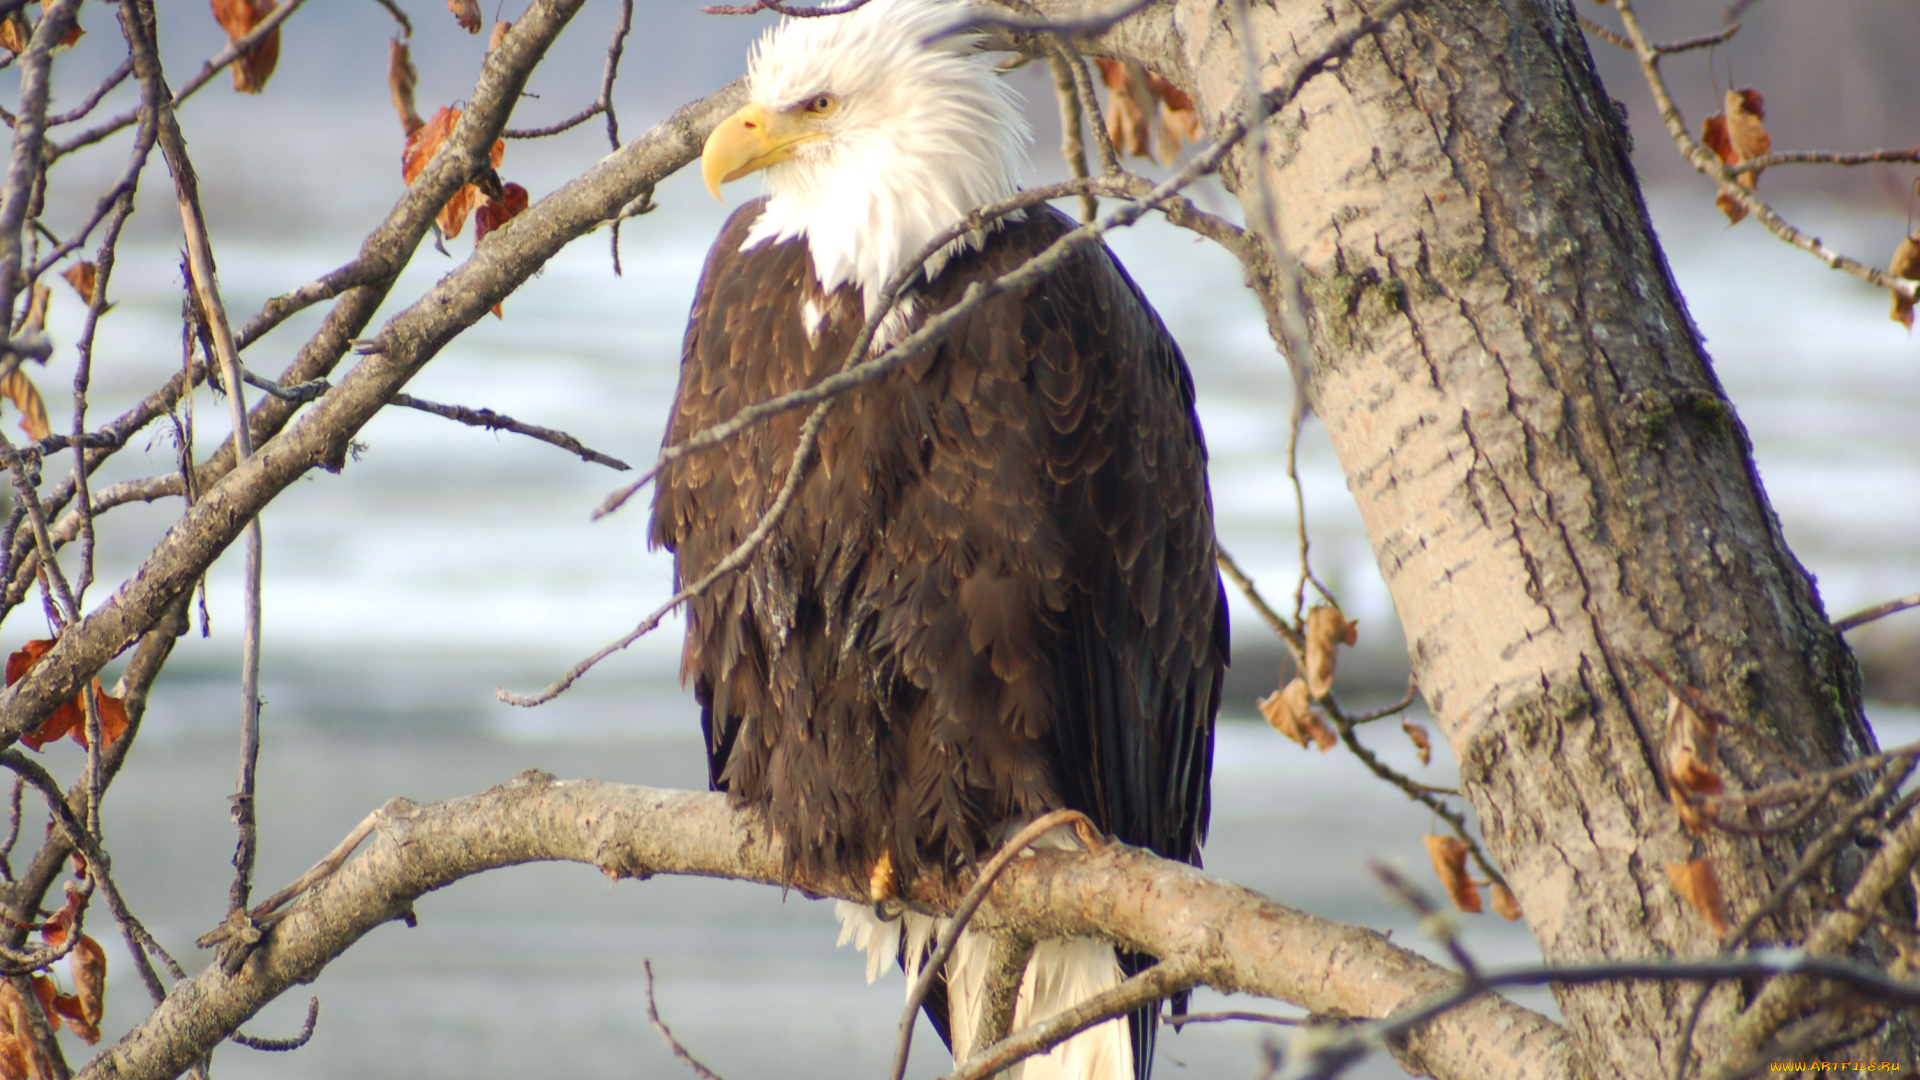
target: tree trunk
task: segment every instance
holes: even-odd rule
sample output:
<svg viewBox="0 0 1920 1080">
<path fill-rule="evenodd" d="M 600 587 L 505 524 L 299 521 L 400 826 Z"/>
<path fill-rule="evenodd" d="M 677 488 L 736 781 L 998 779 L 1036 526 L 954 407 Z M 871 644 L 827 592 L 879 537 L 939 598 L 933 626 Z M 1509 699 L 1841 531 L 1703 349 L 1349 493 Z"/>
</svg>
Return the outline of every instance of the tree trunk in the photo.
<svg viewBox="0 0 1920 1080">
<path fill-rule="evenodd" d="M 1660 776 L 1667 696 L 1655 671 L 1700 688 L 1715 706 L 1767 736 L 1726 735 L 1721 769 L 1742 786 L 1780 775 L 1779 756 L 1814 767 L 1840 762 L 1869 748 L 1854 663 L 1785 542 L 1758 481 L 1745 432 L 1713 373 L 1651 233 L 1615 105 L 1600 88 L 1570 8 L 1532 1 L 1426 0 L 1307 86 L 1270 124 L 1265 169 L 1280 241 L 1300 265 L 1312 348 L 1309 395 L 1339 454 L 1404 625 L 1420 687 L 1453 748 L 1484 833 L 1549 961 L 1713 953 L 1717 935 L 1673 890 L 1667 865 L 1710 858 L 1735 921 L 1754 910 L 1806 842 L 1806 833 L 1755 839 L 1684 831 Z M 1098 48 L 1138 59 L 1192 89 L 1210 128 L 1240 112 L 1246 63 L 1232 2 L 1185 0 L 1115 29 Z M 1564 987 L 1557 998 L 1597 1075 L 1669 1075 L 1692 990 L 1678 984 Z M 1286 4 L 1252 9 L 1253 42 L 1269 88 L 1362 14 L 1348 4 Z M 1728 1045 L 1735 991 L 1724 988 L 1704 1016 L 1697 1044 L 1708 1058 Z M 1757 934 L 1770 941 L 1804 939 L 1813 915 L 1801 901 Z M 1225 176 L 1254 219 L 1258 186 L 1249 149 Z M 1886 1060 L 1912 1060 L 1908 1043 L 1874 1048 Z M 1271 280 L 1265 297 L 1272 320 L 1280 314 Z"/>
</svg>

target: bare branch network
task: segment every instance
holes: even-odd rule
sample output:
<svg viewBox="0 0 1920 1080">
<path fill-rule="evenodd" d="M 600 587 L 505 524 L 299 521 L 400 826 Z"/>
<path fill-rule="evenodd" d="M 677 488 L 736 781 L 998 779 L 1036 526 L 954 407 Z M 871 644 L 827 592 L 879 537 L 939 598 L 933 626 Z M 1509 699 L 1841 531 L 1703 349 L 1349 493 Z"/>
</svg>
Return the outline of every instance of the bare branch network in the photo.
<svg viewBox="0 0 1920 1080">
<path fill-rule="evenodd" d="M 125 0 L 117 10 L 129 57 L 65 113 L 48 113 L 54 52 L 80 12 L 79 0 L 48 0 L 16 57 L 21 86 L 0 207 L 0 300 L 10 315 L 0 381 L 54 352 L 32 313 L 42 278 L 68 257 L 95 246 L 70 431 L 0 448 L 17 492 L 0 544 L 4 612 L 39 594 L 56 636 L 49 650 L 0 695 L 0 762 L 16 775 L 5 857 L 24 836 L 22 792 L 44 798 L 55 826 L 14 878 L 0 964 L 18 983 L 79 947 L 86 898 L 100 894 L 127 943 L 156 1010 L 75 1075 L 155 1078 L 193 1071 L 223 1039 L 264 1050 L 293 1050 L 314 1033 L 318 1001 L 294 1039 L 265 1039 L 238 1033 L 262 1005 L 319 972 L 376 925 L 410 916 L 417 897 L 487 869 L 546 859 L 586 862 L 616 878 L 695 873 L 865 900 L 837 883 L 785 881 L 778 841 L 719 797 L 523 775 L 502 788 L 438 805 L 389 802 L 303 878 L 251 907 L 261 509 L 313 469 L 341 469 L 357 432 L 393 405 L 542 440 L 601 466 L 628 467 L 566 435 L 488 409 L 423 402 L 403 390 L 425 364 L 574 240 L 608 224 L 618 273 L 618 222 L 651 209 L 654 187 L 698 156 L 707 132 L 744 100 L 740 83 L 691 104 L 622 147 L 612 99 L 634 12 L 623 0 L 596 98 L 569 119 L 541 128 L 505 129 L 533 70 L 584 0 L 534 0 L 489 55 L 463 113 L 433 158 L 351 261 L 275 299 L 236 328 L 224 311 L 190 161 L 173 112 L 216 76 L 272 40 L 302 1 L 281 3 L 210 59 L 176 92 L 166 85 L 152 0 Z M 1487 991 L 1502 986 L 1623 980 L 1694 981 L 1694 1018 L 1720 982 L 1768 978 L 1737 1024 L 1735 1051 L 1708 1066 L 1730 1076 L 1777 1051 L 1836 1037 L 1799 1022 L 1842 988 L 1893 1007 L 1914 1005 L 1920 989 L 1846 956 L 1871 933 L 1892 933 L 1886 914 L 1920 855 L 1919 799 L 1898 794 L 1920 751 L 1909 747 L 1749 791 L 1675 793 L 1715 829 L 1748 837 L 1828 821 L 1768 899 L 1722 936 L 1723 955 L 1483 972 L 1455 946 L 1453 973 L 1368 931 L 1307 915 L 1145 852 L 1112 843 L 1084 853 L 1007 851 L 980 883 L 978 911 L 940 884 L 910 883 L 909 902 L 979 929 L 1031 937 L 1096 935 L 1160 958 L 1157 964 L 1081 1006 L 1016 1033 L 1000 1026 L 954 1077 L 985 1077 L 1090 1025 L 1201 984 L 1289 1001 L 1325 1026 L 1288 1065 L 1296 1076 L 1332 1076 L 1374 1050 L 1438 1077 L 1589 1077 L 1570 1032 Z M 921 257 L 1007 213 L 1061 197 L 1081 199 L 1085 224 L 1025 266 L 981 287 L 877 354 L 870 343 L 921 265 L 896 277 L 837 374 L 808 389 L 757 404 L 661 453 L 651 469 L 601 507 L 613 511 L 675 458 L 709 449 L 786 410 L 811 409 L 781 496 L 722 565 L 538 696 L 502 698 L 524 705 L 546 700 L 754 554 L 796 490 L 828 408 L 939 341 L 986 298 L 1039 280 L 1069 251 L 1155 211 L 1229 249 L 1280 298 L 1275 332 L 1304 371 L 1310 346 L 1302 275 L 1281 240 L 1263 168 L 1253 167 L 1247 230 L 1200 210 L 1182 194 L 1197 180 L 1269 154 L 1269 123 L 1312 81 L 1396 30 L 1418 0 L 1386 0 L 1327 24 L 1282 73 L 1263 67 L 1251 40 L 1257 13 L 1237 2 L 1224 14 L 1245 45 L 1238 104 L 1189 162 L 1158 183 L 1123 168 L 1081 49 L 1140 62 L 1116 43 L 1127 28 L 1172 25 L 1166 5 L 1128 0 L 1094 11 L 1019 4 L 971 23 L 1052 64 L 1075 178 L 983 208 L 929 244 Z M 100 805 L 139 731 L 146 696 L 188 622 L 191 596 L 216 558 L 245 536 L 251 565 L 243 710 L 249 720 L 235 802 L 238 843 L 228 919 L 203 939 L 219 959 L 190 978 L 126 906 L 100 825 Z M 90 364 L 120 236 L 154 147 L 168 163 L 189 254 L 188 334 L 178 372 L 117 419 L 88 428 Z M 468 260 L 371 334 L 371 320 L 449 198 L 484 174 L 495 138 L 554 135 L 602 114 L 613 154 L 485 237 Z M 1594 34 L 1636 52 L 1680 154 L 1779 237 L 1868 282 L 1911 298 L 1917 284 L 1874 270 L 1794 229 L 1741 180 L 1774 165 L 1914 163 L 1920 150 L 1769 154 L 1726 165 L 1689 133 L 1658 72 L 1661 57 L 1726 42 L 1739 28 L 1671 44 L 1649 43 L 1628 0 L 1617 0 L 1623 34 L 1583 21 Z M 1356 729 L 1411 705 L 1353 714 L 1327 684 L 1309 695 L 1339 742 L 1371 771 L 1443 817 L 1487 883 L 1505 884 L 1450 790 L 1421 784 L 1389 766 L 1359 740 Z M 116 506 L 180 497 L 180 519 L 111 597 L 88 609 L 97 521 Z M 79 229 L 61 238 L 39 220 L 50 167 L 132 126 L 133 152 Z M 1847 845 L 1866 834 L 1878 845 L 1858 878 L 1800 948 L 1739 951 Z M 1305 606 L 1309 586 L 1334 599 L 1312 571 L 1291 442 L 1301 567 L 1291 618 L 1272 608 L 1228 556 L 1221 563 L 1307 675 L 1321 666 Z M 13 746 L 71 706 L 88 750 L 83 776 L 68 788 Z M 177 470 L 96 489 L 92 476 L 107 459 L 164 421 L 180 448 Z M 241 354 L 295 313 L 330 302 L 321 327 L 275 379 L 248 373 Z M 210 380 L 228 394 L 235 432 L 197 458 L 191 395 Z M 77 858 L 67 938 L 31 947 L 49 896 Z M 61 140 L 53 131 L 81 123 L 131 78 L 142 104 Z M 48 1076 L 70 1072 L 44 1018 L 25 1035 Z M 1839 620 L 1842 631 L 1920 603 L 1907 596 Z M 736 10 L 827 16 L 859 5 L 799 10 L 763 0 Z M 115 692 L 94 687 L 102 667 L 133 650 Z M 1101 173 L 1089 170 L 1081 124 L 1091 124 Z M 55 479 L 44 470 L 59 452 L 73 451 L 72 469 Z M 364 359 L 336 376 L 350 350 Z M 411 35 L 404 12 L 380 0 Z"/>
</svg>

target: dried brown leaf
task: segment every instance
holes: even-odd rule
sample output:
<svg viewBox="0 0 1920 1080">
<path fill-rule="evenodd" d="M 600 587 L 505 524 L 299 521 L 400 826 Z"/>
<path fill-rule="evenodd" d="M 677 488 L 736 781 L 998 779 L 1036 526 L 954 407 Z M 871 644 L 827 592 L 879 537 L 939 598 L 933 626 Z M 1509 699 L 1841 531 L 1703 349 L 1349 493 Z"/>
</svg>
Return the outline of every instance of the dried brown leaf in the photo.
<svg viewBox="0 0 1920 1080">
<path fill-rule="evenodd" d="M 1457 837 L 1428 834 L 1422 837 L 1439 880 L 1457 909 L 1474 915 L 1482 912 L 1482 903 L 1477 888 L 1471 880 L 1465 867 L 1470 847 Z"/>
<path fill-rule="evenodd" d="M 1665 867 L 1674 889 L 1687 904 L 1708 921 L 1717 935 L 1724 937 L 1729 929 L 1726 907 L 1717 878 L 1710 863 L 1703 858 L 1682 863 L 1668 863 Z"/>
<path fill-rule="evenodd" d="M 1762 95 L 1756 90 L 1749 88 L 1729 90 L 1725 100 L 1725 113 L 1728 138 L 1737 163 L 1765 156 L 1771 152 L 1771 138 L 1764 125 L 1764 103 Z M 1759 171 L 1743 173 L 1738 179 L 1739 184 L 1751 190 L 1757 186 Z"/>
<path fill-rule="evenodd" d="M 96 1021 L 89 1020 L 84 1014 L 84 1006 L 76 995 L 58 995 L 53 1001 L 53 1008 L 64 1020 L 69 1028 L 86 1044 L 91 1045 L 97 1044 L 101 1036 Z"/>
<path fill-rule="evenodd" d="M 58 996 L 58 990 L 52 979 L 44 975 L 37 974 L 32 977 L 32 986 L 39 1005 L 50 1027 L 57 1031 L 62 1025 L 61 1018 L 54 1005 Z"/>
<path fill-rule="evenodd" d="M 425 168 L 456 124 L 461 114 L 461 110 L 449 107 L 441 107 L 423 125 L 408 132 L 402 156 L 402 173 L 404 182 L 410 186 Z"/>
<path fill-rule="evenodd" d="M 1889 266 L 1890 276 L 1912 280 L 1920 280 L 1920 232 L 1906 236 L 1897 247 Z M 1914 303 L 1897 291 L 1892 293 L 1892 319 L 1899 322 L 1911 332 L 1914 320 Z"/>
<path fill-rule="evenodd" d="M 1664 758 L 1671 800 L 1685 827 L 1693 833 L 1703 832 L 1710 824 L 1696 801 L 1696 797 L 1721 794 L 1725 787 L 1716 769 L 1718 721 L 1711 713 L 1696 709 L 1670 688 Z"/>
<path fill-rule="evenodd" d="M 25 52 L 29 45 L 31 34 L 31 27 L 26 18 L 24 10 L 16 10 L 0 23 L 0 47 L 16 54 Z"/>
<path fill-rule="evenodd" d="M 1432 749 L 1430 737 L 1423 724 L 1403 718 L 1401 726 L 1415 747 L 1418 759 L 1423 766 L 1429 765 L 1431 761 Z"/>
<path fill-rule="evenodd" d="M 27 1011 L 30 1007 L 10 980 L 0 980 L 0 1031 L 12 1044 L 0 1041 L 0 1080 L 10 1080 L 15 1076 L 35 1080 L 50 1080 L 54 1075 L 51 1062 L 29 1034 L 34 1029 Z M 50 1017 L 48 1022 L 54 1029 L 58 1027 L 58 1017 Z M 37 991 L 42 980 L 37 979 L 35 985 Z"/>
<path fill-rule="evenodd" d="M 447 6 L 460 26 L 471 34 L 479 34 L 482 24 L 482 17 L 477 0 L 448 0 Z"/>
<path fill-rule="evenodd" d="M 530 196 L 524 187 L 516 183 L 505 183 L 500 198 L 487 198 L 478 208 L 475 214 L 476 245 L 490 233 L 528 208 Z"/>
<path fill-rule="evenodd" d="M 1309 610 L 1306 622 L 1307 657 L 1305 673 L 1312 696 L 1316 701 L 1329 693 L 1336 665 L 1336 649 L 1339 644 L 1353 645 L 1357 640 L 1357 622 L 1350 622 L 1337 607 L 1322 605 Z"/>
<path fill-rule="evenodd" d="M 1158 159 L 1163 163 L 1171 163 L 1185 146 L 1201 140 L 1203 132 L 1196 109 L 1190 97 L 1171 82 L 1149 71 L 1146 75 L 1148 90 L 1158 102 L 1159 132 Z"/>
<path fill-rule="evenodd" d="M 425 124 L 408 135 L 402 158 L 403 179 L 410 186 L 423 171 L 457 123 L 462 110 L 443 106 Z M 486 200 L 486 194 L 475 184 L 466 184 L 456 191 L 440 211 L 437 222 L 444 236 L 451 238 L 459 234 L 469 213 Z M 497 168 L 504 156 L 504 141 L 497 139 L 490 153 L 491 164 Z"/>
<path fill-rule="evenodd" d="M 280 43 L 280 31 L 277 26 L 230 66 L 235 92 L 257 94 L 263 90 L 277 63 Z M 273 0 L 211 0 L 213 15 L 234 42 L 249 34 L 278 8 Z"/>
<path fill-rule="evenodd" d="M 97 267 L 92 261 L 78 261 L 68 266 L 61 275 L 75 290 L 85 302 L 91 304 L 97 281 Z"/>
<path fill-rule="evenodd" d="M 1262 714 L 1276 731 L 1303 747 L 1311 741 L 1324 753 L 1338 745 L 1338 738 L 1323 718 L 1311 705 L 1307 686 L 1301 678 L 1295 678 L 1282 690 L 1269 695 L 1257 702 Z"/>
<path fill-rule="evenodd" d="M 1723 191 L 1717 194 L 1715 200 L 1715 205 L 1728 219 L 1730 224 L 1736 224 L 1747 215 L 1747 210 L 1738 200 Z"/>
<path fill-rule="evenodd" d="M 83 932 L 68 959 L 75 986 L 75 994 L 81 1007 L 83 1017 L 90 1025 L 98 1025 L 103 1015 L 105 981 L 107 969 L 106 955 L 98 942 Z"/>
<path fill-rule="evenodd" d="M 25 1047 L 19 1037 L 9 1031 L 0 1033 L 0 1080 L 32 1080 L 33 1075 L 29 1065 Z"/>
<path fill-rule="evenodd" d="M 21 736 L 21 741 L 37 751 L 48 743 L 70 735 L 83 747 L 88 745 L 84 700 L 77 694 L 54 710 L 38 728 Z M 91 683 L 106 745 L 111 746 L 124 736 L 131 723 L 123 700 L 105 694 L 97 676 Z M 6 684 L 10 686 L 33 668 L 55 643 L 50 640 L 41 639 L 26 641 L 21 649 L 8 656 L 5 669 Z"/>
<path fill-rule="evenodd" d="M 1127 76 L 1127 65 L 1116 60 L 1100 60 L 1100 74 L 1108 87 L 1106 98 L 1106 137 L 1114 146 L 1114 152 L 1123 158 L 1153 158 L 1154 148 L 1146 130 L 1146 105 L 1134 91 Z"/>
<path fill-rule="evenodd" d="M 1490 885 L 1491 903 L 1494 911 L 1507 921 L 1518 921 L 1523 913 L 1516 899 L 1509 888 L 1504 883 L 1494 882 Z"/>
<path fill-rule="evenodd" d="M 45 405 L 39 392 L 25 372 L 17 368 L 0 379 L 0 395 L 12 403 L 21 413 L 20 428 L 36 441 L 47 437 L 50 433 L 50 425 Z"/>
<path fill-rule="evenodd" d="M 1738 159 L 1732 145 L 1725 114 L 1717 112 L 1706 117 L 1703 123 L 1702 141 L 1724 164 L 1738 164 Z"/>
<path fill-rule="evenodd" d="M 405 134 L 410 137 L 425 125 L 415 108 L 415 90 L 417 82 L 417 72 L 410 58 L 410 46 L 397 38 L 390 39 L 388 79 L 391 99 Z"/>
<path fill-rule="evenodd" d="M 1702 142 L 1725 164 L 1737 164 L 1740 159 L 1730 138 L 1726 116 L 1722 113 L 1716 113 L 1707 117 L 1703 124 Z M 1729 224 L 1736 224 L 1747 215 L 1747 209 L 1724 190 L 1716 194 L 1715 205 L 1729 220 Z"/>
<path fill-rule="evenodd" d="M 51 287 L 36 281 L 31 288 L 27 310 L 21 326 L 21 333 L 26 334 L 36 333 L 44 329 L 47 312 L 51 297 Z"/>
</svg>

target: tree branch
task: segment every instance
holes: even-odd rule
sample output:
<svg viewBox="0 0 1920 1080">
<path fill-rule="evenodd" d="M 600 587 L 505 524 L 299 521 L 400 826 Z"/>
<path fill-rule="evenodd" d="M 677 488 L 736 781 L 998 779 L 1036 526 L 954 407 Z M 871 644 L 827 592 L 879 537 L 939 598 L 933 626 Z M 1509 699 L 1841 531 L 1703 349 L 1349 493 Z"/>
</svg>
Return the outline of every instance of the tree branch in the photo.
<svg viewBox="0 0 1920 1080">
<path fill-rule="evenodd" d="M 783 849 L 754 814 L 729 808 L 724 795 L 659 790 L 589 781 L 562 781 L 533 770 L 487 792 L 434 805 L 395 799 L 378 812 L 366 849 L 316 885 L 276 923 L 234 976 L 213 964 L 179 985 L 154 1012 L 78 1074 L 87 1080 L 172 1077 L 289 987 L 315 979 L 329 962 L 378 925 L 411 915 L 416 898 L 478 872 L 535 861 L 576 860 L 618 877 L 684 874 L 754 881 L 817 895 L 867 899 L 852 883 L 840 890 L 785 878 Z M 1140 849 L 1114 844 L 1095 854 L 1043 851 L 1013 862 L 998 879 L 972 923 L 978 930 L 1021 928 L 1037 936 L 1102 936 L 1163 958 L 1162 964 L 1220 989 L 1280 998 L 1318 1014 L 1379 1018 L 1456 987 L 1458 977 L 1374 933 L 1305 914 Z M 1483 996 L 1407 1034 L 1398 1051 L 1402 1062 L 1447 1080 L 1584 1077 L 1569 1036 L 1545 1018 L 1503 1000 Z M 944 912 L 955 897 L 915 893 L 913 900 Z"/>
</svg>

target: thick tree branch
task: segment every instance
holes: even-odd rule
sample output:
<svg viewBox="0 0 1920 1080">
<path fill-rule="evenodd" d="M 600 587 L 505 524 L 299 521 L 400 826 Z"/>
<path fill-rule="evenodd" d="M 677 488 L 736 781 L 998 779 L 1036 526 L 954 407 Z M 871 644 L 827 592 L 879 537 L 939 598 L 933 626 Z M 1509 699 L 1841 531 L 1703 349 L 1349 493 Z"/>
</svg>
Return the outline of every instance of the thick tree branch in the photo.
<svg viewBox="0 0 1920 1080">
<path fill-rule="evenodd" d="M 752 815 L 729 808 L 723 795 L 556 779 L 532 770 L 489 792 L 428 806 L 395 799 L 376 814 L 368 847 L 317 884 L 274 925 L 235 976 L 215 964 L 176 986 L 162 1006 L 78 1074 L 88 1080 L 172 1077 L 288 988 L 315 979 L 331 960 L 383 922 L 410 917 L 417 898 L 477 872 L 535 861 L 564 860 L 586 863 L 618 877 L 684 874 L 755 881 L 821 895 L 824 885 L 785 879 L 782 848 Z M 1142 850 L 1114 844 L 1099 853 L 1038 852 L 1007 867 L 972 923 L 987 931 L 1020 928 L 1039 936 L 1107 936 L 1176 965 L 1167 969 L 1229 991 L 1276 997 L 1322 1015 L 1376 1018 L 1456 989 L 1458 977 L 1374 933 L 1305 914 Z M 1406 1035 L 1401 1062 L 1443 1078 L 1584 1077 L 1568 1037 L 1547 1019 L 1503 1000 L 1481 997 Z M 916 902 L 942 910 L 957 897 L 914 894 Z M 857 887 L 838 894 L 864 901 Z"/>
</svg>

